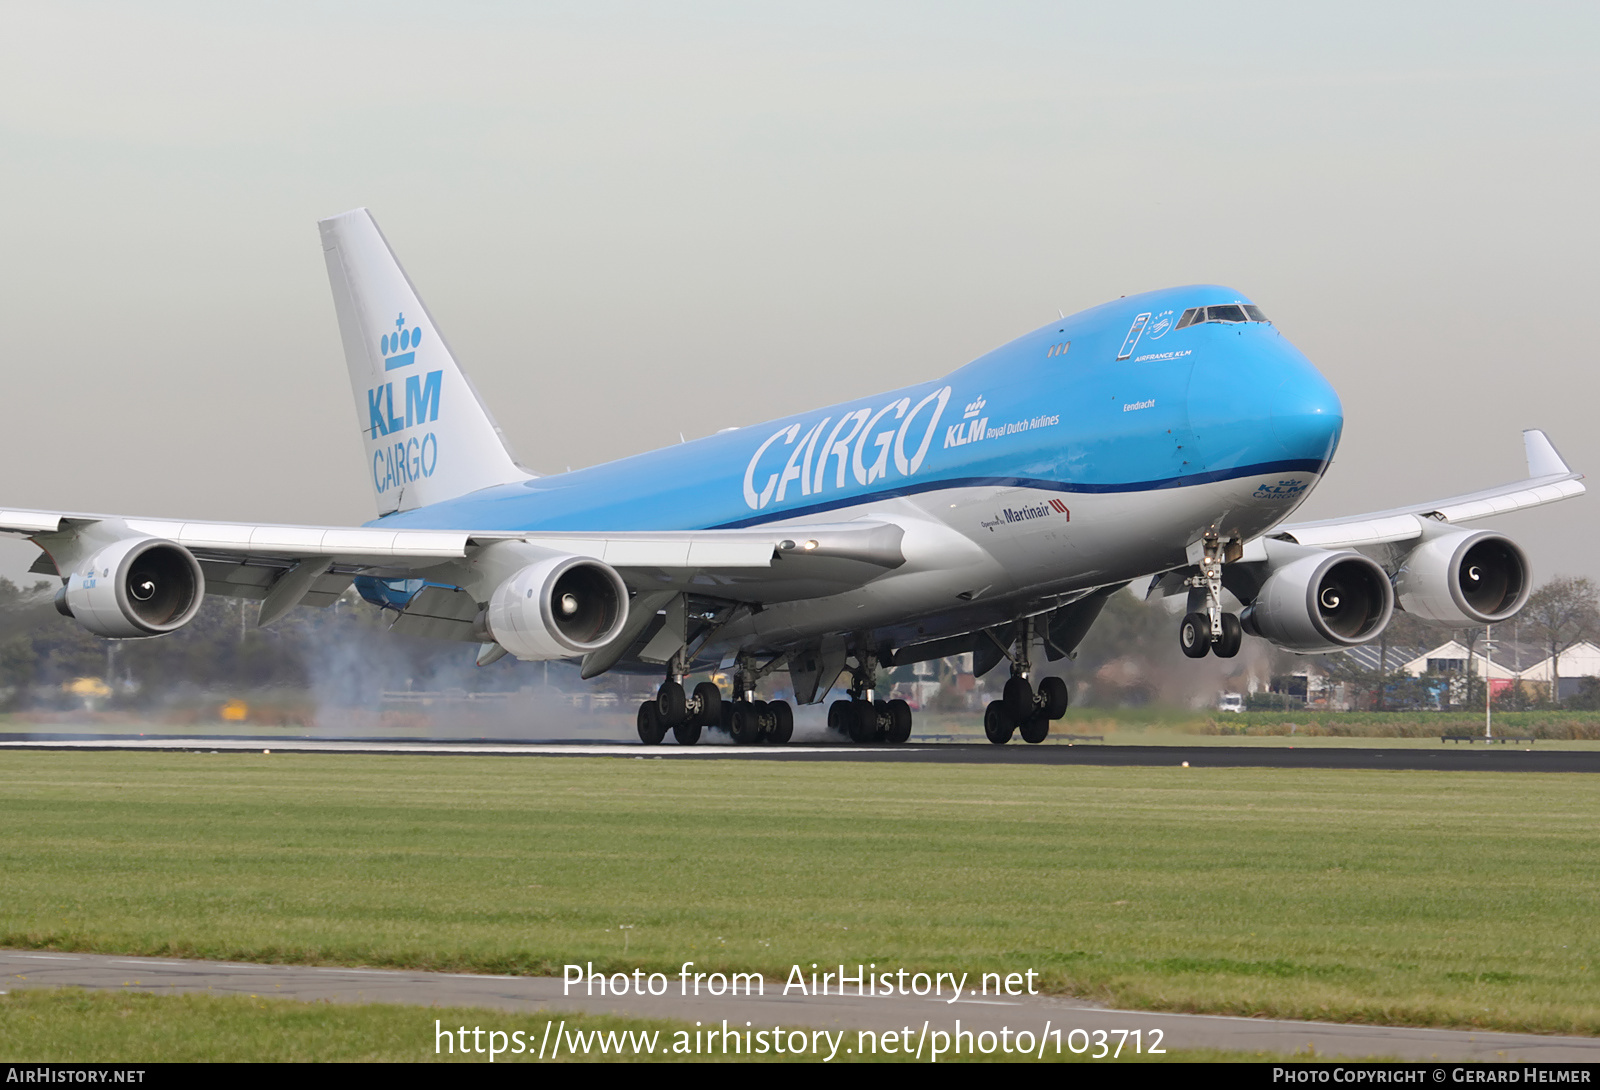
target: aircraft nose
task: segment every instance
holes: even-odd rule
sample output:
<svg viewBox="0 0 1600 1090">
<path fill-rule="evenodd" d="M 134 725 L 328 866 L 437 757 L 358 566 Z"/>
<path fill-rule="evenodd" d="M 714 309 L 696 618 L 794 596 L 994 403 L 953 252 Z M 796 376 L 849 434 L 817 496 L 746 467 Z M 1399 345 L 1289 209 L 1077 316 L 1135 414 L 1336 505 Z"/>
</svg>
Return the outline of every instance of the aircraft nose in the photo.
<svg viewBox="0 0 1600 1090">
<path fill-rule="evenodd" d="M 1274 393 L 1271 405 L 1271 419 L 1274 436 L 1291 457 L 1324 461 L 1330 459 L 1342 431 L 1343 417 L 1342 404 L 1330 383 L 1312 368 L 1285 379 Z"/>
</svg>

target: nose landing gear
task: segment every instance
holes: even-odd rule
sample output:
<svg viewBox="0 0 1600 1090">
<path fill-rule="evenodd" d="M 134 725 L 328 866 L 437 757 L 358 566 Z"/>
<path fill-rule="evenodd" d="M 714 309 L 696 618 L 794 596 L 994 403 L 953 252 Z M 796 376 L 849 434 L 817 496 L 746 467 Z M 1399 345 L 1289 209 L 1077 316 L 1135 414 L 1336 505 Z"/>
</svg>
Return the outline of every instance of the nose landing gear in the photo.
<svg viewBox="0 0 1600 1090">
<path fill-rule="evenodd" d="M 1215 532 L 1205 535 L 1199 573 L 1184 580 L 1189 588 L 1189 611 L 1180 622 L 1179 635 L 1180 648 L 1185 656 L 1198 659 L 1212 652 L 1222 659 L 1236 656 L 1242 645 L 1243 631 L 1238 615 L 1222 611 L 1222 569 L 1225 555 L 1230 548 L 1237 549 L 1237 542 L 1223 542 Z M 1237 552 L 1228 559 L 1237 559 Z"/>
</svg>

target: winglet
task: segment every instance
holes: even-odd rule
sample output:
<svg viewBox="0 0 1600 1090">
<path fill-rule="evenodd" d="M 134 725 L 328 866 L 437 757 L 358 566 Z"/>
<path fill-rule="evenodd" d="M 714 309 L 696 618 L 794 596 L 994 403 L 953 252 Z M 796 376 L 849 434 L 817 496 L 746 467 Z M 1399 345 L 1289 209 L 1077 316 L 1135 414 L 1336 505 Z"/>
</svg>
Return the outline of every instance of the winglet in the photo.
<svg viewBox="0 0 1600 1090">
<path fill-rule="evenodd" d="M 1558 475 L 1568 475 L 1573 472 L 1556 450 L 1546 434 L 1541 429 L 1527 429 L 1523 431 L 1529 479 Z"/>
</svg>

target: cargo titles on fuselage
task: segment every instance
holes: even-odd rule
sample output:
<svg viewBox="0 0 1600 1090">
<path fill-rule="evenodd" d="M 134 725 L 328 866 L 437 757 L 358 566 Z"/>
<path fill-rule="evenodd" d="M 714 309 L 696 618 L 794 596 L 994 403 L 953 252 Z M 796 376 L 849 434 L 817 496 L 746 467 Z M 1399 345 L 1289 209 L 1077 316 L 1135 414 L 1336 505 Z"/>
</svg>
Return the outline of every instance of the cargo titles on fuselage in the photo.
<svg viewBox="0 0 1600 1090">
<path fill-rule="evenodd" d="M 892 475 L 906 478 L 916 473 L 927 456 L 952 389 L 946 385 L 914 402 L 905 395 L 880 408 L 865 407 L 844 413 L 836 422 L 828 415 L 809 427 L 799 421 L 775 431 L 755 450 L 743 476 L 743 498 L 752 511 L 830 490 L 847 489 L 847 472 L 857 485 L 865 486 Z M 764 461 L 772 467 L 758 490 L 757 482 Z M 786 449 L 789 453 L 781 469 L 777 469 L 777 459 Z"/>
</svg>

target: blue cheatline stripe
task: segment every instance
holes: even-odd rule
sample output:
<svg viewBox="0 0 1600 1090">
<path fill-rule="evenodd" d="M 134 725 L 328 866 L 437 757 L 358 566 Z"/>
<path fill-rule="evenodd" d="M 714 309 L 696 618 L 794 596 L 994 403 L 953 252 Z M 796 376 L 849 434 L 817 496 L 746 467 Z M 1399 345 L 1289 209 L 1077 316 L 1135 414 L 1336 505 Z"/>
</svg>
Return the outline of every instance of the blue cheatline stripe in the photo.
<svg viewBox="0 0 1600 1090">
<path fill-rule="evenodd" d="M 850 507 L 882 500 L 956 488 L 979 487 L 1009 487 L 1084 494 L 1105 494 L 1150 491 L 1194 486 L 1258 475 L 1286 472 L 1322 473 L 1327 464 L 1321 459 L 1298 459 L 1262 463 L 1236 468 L 1148 481 L 1104 484 L 1077 483 L 1018 477 L 979 477 L 930 480 L 856 496 L 800 507 L 774 511 L 712 526 L 707 529 L 739 529 Z"/>
</svg>

